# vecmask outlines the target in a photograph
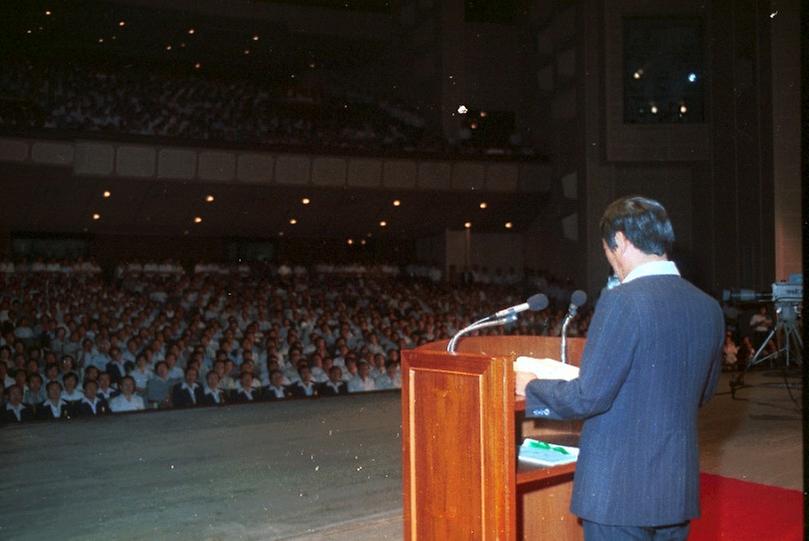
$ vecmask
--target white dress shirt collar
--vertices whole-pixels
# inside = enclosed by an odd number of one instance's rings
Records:
[[[633,280],[641,277],[650,276],[668,275],[681,276],[674,262],[666,260],[661,260],[659,261],[651,261],[640,265],[634,268],[624,279],[621,283],[625,284]]]

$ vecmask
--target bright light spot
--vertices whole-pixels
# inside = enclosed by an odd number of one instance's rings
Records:
[[[511,229],[513,226],[512,222],[506,222],[504,225],[506,229]]]
[[[348,245],[352,245],[354,244],[354,240],[350,238],[346,240]]]
[[[104,42],[104,38],[99,38],[98,41],[98,43],[102,43]]]
[[[480,117],[483,118],[487,117],[487,112],[485,111],[480,111]]]
[[[111,197],[111,192],[109,190],[105,190],[102,195],[103,195],[104,198],[107,198]]]
[[[658,113],[658,109],[657,106],[653,105],[652,105],[650,109],[650,111],[652,114],[656,114]]]
[[[195,29],[193,28],[189,28],[188,33],[190,35],[196,34],[195,33]]]
[[[361,245],[366,245],[366,240],[364,239],[363,238],[360,242]]]
[[[52,12],[50,10],[46,10],[45,13],[46,16],[48,16],[52,15]]]
[[[252,38],[253,41],[258,41],[259,39],[259,35],[253,35]]]
[[[194,67],[196,68],[194,69],[200,69],[202,65],[200,62],[196,62],[198,63],[195,63]]]
[[[472,223],[470,222],[466,222],[465,221],[464,226],[466,229],[470,229],[472,225]]]
[[[97,221],[98,220],[102,217],[101,216],[99,213],[95,213],[92,215],[92,219]]]
[[[205,197],[205,201],[209,203],[211,203],[215,201],[215,197],[212,195],[210,194]]]
[[[172,45],[170,44],[165,47],[166,52],[167,51],[173,50],[172,49]]]
[[[251,51],[249,50],[251,49],[245,49],[243,52],[244,55],[249,55]]]
[[[309,68],[313,69],[316,68],[316,64],[314,63],[310,63],[309,66]]]
[[[301,199],[301,203],[304,205],[306,205],[310,204],[311,200],[307,197],[305,197]]]
[[[461,114],[466,114],[468,111],[467,107],[463,105],[460,105],[457,110],[458,113]]]
[[[473,129],[477,129],[478,126],[476,122],[472,122],[470,125],[470,128]]]
[[[122,20],[118,22],[118,26],[121,27],[125,27],[126,23],[124,20]]]
[[[684,114],[687,113],[687,107],[684,103],[683,105],[681,105],[679,109],[680,113]]]
[[[770,14],[770,18],[773,19],[776,15],[777,17],[778,12],[777,10],[775,11],[774,12]]]
[[[379,222],[379,226],[381,227],[385,227],[387,226],[387,222],[383,220]]]
[[[393,206],[398,207],[401,205],[401,201],[397,199],[392,202]]]
[[[485,201],[483,202],[481,202],[479,206],[481,209],[485,209],[489,206],[488,205]]]
[[[693,83],[697,80],[697,76],[696,73],[692,72],[688,74],[688,81],[692,83]]]
[[[298,224],[297,223],[297,219],[293,218],[290,218],[289,220],[289,224],[292,225]]]
[[[284,232],[282,231],[281,230],[278,234],[278,236],[284,237],[282,236],[284,236]]]
[[[31,28],[30,30],[29,28],[26,32],[27,34],[31,34],[32,32]]]
[[[641,78],[641,74],[637,71],[633,73],[633,78],[637,80]]]
[[[196,216],[193,221],[197,224],[201,223],[203,221],[202,217],[198,216]]]

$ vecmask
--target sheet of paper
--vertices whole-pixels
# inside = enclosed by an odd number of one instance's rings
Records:
[[[516,371],[533,373],[539,379],[559,379],[568,381],[579,377],[579,368],[573,365],[561,363],[560,361],[548,358],[536,358],[524,356],[518,356],[513,364],[513,369]]]

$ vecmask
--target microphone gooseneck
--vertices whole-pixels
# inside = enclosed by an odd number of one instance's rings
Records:
[[[549,302],[546,295],[540,293],[532,296],[526,302],[497,312],[489,316],[483,318],[471,324],[457,332],[448,343],[447,348],[447,352],[454,352],[458,341],[463,335],[473,331],[485,328],[504,325],[511,322],[516,321],[518,314],[527,310],[536,311],[544,310],[548,306]]]
[[[567,344],[566,340],[567,334],[567,329],[570,322],[576,315],[578,310],[587,300],[587,294],[581,290],[575,290],[571,296],[571,301],[567,313],[563,322],[561,333],[561,362],[567,364]]]

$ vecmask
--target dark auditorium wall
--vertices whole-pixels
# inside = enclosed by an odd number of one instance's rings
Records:
[[[184,264],[189,264],[201,260],[222,261],[224,256],[225,248],[224,239],[197,237],[171,237],[120,235],[96,235],[92,242],[92,254],[102,266],[114,265],[120,262],[132,260],[149,261],[160,261],[171,259]]]
[[[773,153],[771,94],[770,4],[752,2],[702,2],[694,0],[668,4],[663,12],[658,2],[639,0],[585,0],[574,3],[560,1],[535,8],[542,23],[537,26],[538,52],[535,57],[535,89],[543,99],[534,109],[534,138],[550,149],[555,175],[550,212],[538,218],[526,244],[554,245],[560,270],[594,293],[602,287],[608,270],[600,244],[598,222],[605,205],[620,196],[638,192],[660,199],[670,210],[678,236],[674,256],[689,278],[713,294],[730,287],[768,288],[775,277]],[[704,20],[706,50],[706,122],[697,124],[633,125],[622,122],[622,16],[697,16]]]

